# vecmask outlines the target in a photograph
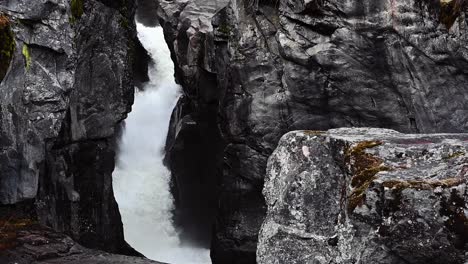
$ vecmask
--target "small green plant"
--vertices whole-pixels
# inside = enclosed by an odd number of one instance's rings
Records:
[[[220,25],[219,24],[218,31],[226,35],[229,35],[231,31],[231,28],[226,24],[224,23]]]
[[[127,18],[126,17],[122,17],[120,20],[120,26],[125,29],[129,29],[129,22]]]
[[[25,43],[23,44],[22,53],[23,54],[25,61],[27,71],[28,70],[29,70],[31,63],[31,57],[28,45]]]
[[[80,19],[84,12],[84,0],[71,0],[71,15],[70,22],[73,23],[77,20]]]

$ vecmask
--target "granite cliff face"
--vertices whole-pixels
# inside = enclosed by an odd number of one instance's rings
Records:
[[[137,254],[124,241],[120,216],[112,191],[112,172],[114,168],[115,140],[121,122],[130,110],[133,102],[134,85],[145,80],[145,52],[137,40],[134,19],[135,1],[124,1],[40,0],[36,1],[18,0],[0,0],[0,6],[2,34],[2,47],[5,40],[11,41],[12,47],[4,76],[0,83],[0,204],[4,205],[0,210],[6,210],[6,204],[28,205],[34,213],[30,218],[37,218],[38,222],[67,234],[84,246],[127,254]],[[141,55],[140,64],[135,63]],[[5,38],[4,30],[10,38]]]
[[[392,130],[378,129],[342,129],[325,132],[303,131],[289,133],[284,136],[268,162],[265,187],[263,191],[268,208],[267,215],[260,232],[257,259],[259,264],[292,263],[435,263],[464,263],[468,258],[468,216],[467,212],[468,204],[468,134],[442,134],[420,135],[402,134]]]
[[[160,0],[158,13],[176,64],[176,77],[184,89],[184,95],[174,113],[171,132],[168,142],[168,163],[171,168],[180,168],[200,150],[208,157],[204,162],[197,162],[217,183],[218,208],[212,244],[213,263],[254,263],[257,235],[266,210],[261,194],[267,160],[282,135],[288,131],[301,129],[324,130],[337,127],[366,126],[391,128],[399,131],[416,133],[461,132],[468,128],[467,88],[468,80],[467,17],[466,0],[380,0],[376,1],[256,0],[208,1],[204,0]],[[191,177],[203,177],[188,171],[173,170],[176,180],[180,183]],[[191,145],[191,152],[180,151],[189,145],[190,138],[204,138],[205,144]],[[210,155],[221,157],[209,159]],[[178,154],[179,159],[170,158]]]

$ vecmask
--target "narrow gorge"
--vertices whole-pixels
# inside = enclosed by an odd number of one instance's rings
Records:
[[[468,0],[34,0],[0,0],[0,263],[15,264],[167,263],[172,264],[368,264],[468,264],[468,57]]]
[[[128,243],[148,258],[175,264],[205,264],[210,263],[209,246],[203,248],[180,239],[178,229],[173,223],[174,200],[170,190],[171,174],[163,163],[164,151],[171,113],[180,95],[180,88],[174,81],[174,69],[161,27],[147,27],[141,24],[137,24],[138,37],[153,59],[154,65],[149,68],[149,81],[141,90],[136,92],[132,111],[126,120],[120,145],[116,168],[113,174],[113,183],[115,195],[122,217],[125,238]]]

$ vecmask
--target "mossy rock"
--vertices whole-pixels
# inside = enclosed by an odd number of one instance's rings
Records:
[[[218,31],[222,33],[222,34],[229,35],[231,31],[231,28],[226,24],[225,23],[221,24],[218,28]]]
[[[449,29],[453,26],[453,25],[458,17],[459,17],[461,13],[467,6],[468,1],[466,0],[440,0],[440,23],[444,24],[448,30]]]
[[[129,21],[126,17],[122,17],[120,20],[120,26],[123,28],[128,30],[129,28],[130,30],[130,26]]]
[[[26,69],[29,70],[31,63],[31,57],[28,45],[25,43],[23,44],[22,53],[23,54],[25,61]]]
[[[434,180],[392,180],[383,182],[382,185],[387,188],[400,191],[406,189],[429,190],[433,190],[438,187],[445,188],[449,188],[457,186],[464,182],[464,178],[446,178],[448,179]]]
[[[80,19],[84,12],[84,0],[71,0],[71,15],[70,22],[73,23],[79,19]]]
[[[448,155],[442,158],[444,159],[442,160],[449,161],[453,159],[455,159],[462,156],[466,155],[466,153],[462,151],[459,151]]]
[[[355,147],[349,148],[345,151],[345,163],[350,166],[349,171],[352,176],[351,181],[351,187],[353,187],[353,191],[348,198],[348,212],[353,212],[355,208],[362,204],[365,198],[365,193],[377,176],[379,172],[392,170],[391,168],[383,165],[383,160],[366,152],[366,150],[382,145],[384,142],[376,141],[364,141],[358,143]]]
[[[0,219],[0,225],[1,229],[0,236],[0,251],[10,249],[16,247],[18,243],[17,239],[18,233],[35,225],[37,225],[37,221],[33,219],[22,219],[11,218],[7,219]]]
[[[0,83],[5,76],[7,72],[13,56],[15,49],[15,41],[13,33],[11,29],[11,23],[8,17],[0,13]]]

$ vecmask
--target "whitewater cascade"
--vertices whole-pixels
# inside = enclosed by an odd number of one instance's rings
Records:
[[[208,249],[196,248],[185,245],[180,240],[172,221],[173,198],[169,188],[170,173],[163,163],[164,149],[171,113],[180,95],[180,87],[174,82],[174,66],[170,56],[170,52],[164,40],[162,27],[149,28],[137,23],[138,36],[142,44],[148,50],[155,63],[149,70],[150,81],[142,92],[136,92],[133,108],[126,121],[126,125],[120,142],[116,168],[113,174],[113,182],[115,197],[118,203],[123,222],[125,239],[130,245],[150,259],[175,264],[204,264],[211,263]]]

